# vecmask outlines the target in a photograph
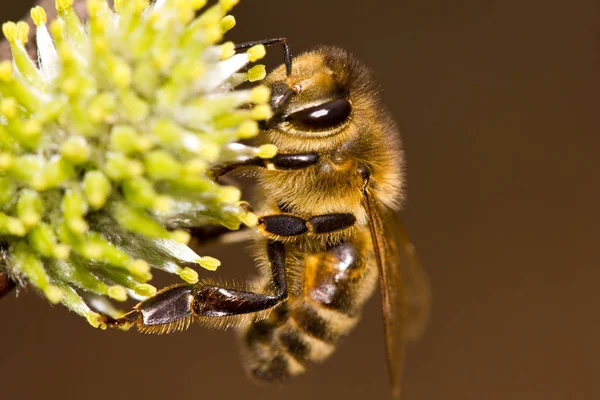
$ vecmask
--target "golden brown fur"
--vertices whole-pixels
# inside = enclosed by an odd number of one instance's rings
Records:
[[[279,381],[304,372],[308,362],[322,361],[333,351],[339,338],[347,334],[358,321],[361,308],[376,287],[377,273],[366,214],[361,202],[363,179],[357,172],[359,164],[365,164],[371,169],[374,192],[379,202],[389,209],[397,209],[402,199],[403,173],[402,169],[403,159],[398,132],[388,113],[381,104],[371,72],[345,51],[337,48],[323,47],[300,55],[294,59],[292,74],[288,78],[283,65],[269,74],[264,82],[272,88],[274,102],[287,90],[295,85],[301,91],[292,97],[284,112],[288,114],[343,96],[351,102],[352,112],[348,121],[334,129],[315,132],[299,130],[289,122],[279,122],[266,132],[266,140],[278,146],[279,152],[286,154],[317,152],[321,161],[319,165],[300,170],[260,170],[258,177],[267,200],[260,210],[261,214],[279,214],[281,210],[306,219],[319,215],[334,213],[353,213],[358,220],[354,227],[325,234],[308,233],[297,237],[273,237],[287,243],[286,265],[290,292],[289,298],[265,320],[242,327],[241,332],[249,372],[259,380]],[[332,248],[343,243],[351,244],[358,254],[345,287],[339,282],[341,261],[334,256]],[[332,287],[340,289],[340,303],[335,306],[324,305],[321,300]],[[263,238],[257,244],[258,263],[266,266]],[[311,325],[321,326],[321,330],[311,331]],[[263,270],[263,277],[269,277],[268,270]]]
[[[289,88],[296,84],[302,86],[302,92],[292,98],[288,107],[291,112],[332,98],[340,93],[346,93],[353,107],[350,121],[339,129],[334,135],[322,138],[295,132],[287,122],[267,131],[268,141],[278,146],[280,153],[318,152],[327,162],[318,169],[291,171],[262,171],[262,186],[269,199],[282,201],[300,216],[340,212],[354,212],[361,225],[367,222],[360,204],[361,193],[355,189],[360,183],[355,168],[360,161],[372,167],[373,179],[377,184],[376,197],[386,206],[397,210],[402,199],[403,173],[403,157],[399,136],[395,124],[382,104],[370,70],[341,48],[323,47],[294,58],[293,71],[290,77],[286,77],[284,66],[280,67],[267,76],[265,83],[273,88],[275,97],[282,82]],[[328,86],[320,87],[325,81]]]

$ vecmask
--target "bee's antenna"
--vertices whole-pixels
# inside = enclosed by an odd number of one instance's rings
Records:
[[[287,38],[283,37],[279,38],[267,39],[255,41],[243,43],[235,45],[235,51],[240,50],[247,49],[255,45],[261,44],[265,46],[269,46],[275,44],[282,44],[284,51],[284,60],[286,71],[287,76],[291,75],[292,69],[292,58],[291,53],[289,47],[287,43]]]

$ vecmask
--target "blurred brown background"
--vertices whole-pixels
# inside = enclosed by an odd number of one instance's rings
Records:
[[[597,249],[600,237],[599,186],[597,154],[600,149],[598,28],[600,13],[597,1],[491,1],[371,0],[366,2],[334,0],[243,0],[234,13],[239,23],[229,38],[242,41],[286,35],[295,53],[324,42],[347,48],[372,67],[383,87],[385,100],[400,125],[408,157],[409,201],[405,214],[408,226],[432,282],[434,299],[432,319],[423,339],[410,349],[405,376],[405,399],[599,399],[600,313],[600,260]],[[8,399],[55,398],[71,399],[130,398],[159,399],[217,398],[222,399],[387,399],[388,394],[378,296],[368,304],[362,322],[331,359],[283,388],[259,387],[247,380],[240,366],[237,343],[232,332],[206,331],[197,326],[184,333],[159,337],[131,333],[96,331],[60,306],[52,308],[34,294],[0,300],[0,397]],[[240,277],[252,273],[252,265],[242,246],[233,249],[211,248],[206,251],[224,261],[220,274]],[[0,20],[20,18],[30,4],[2,2]],[[272,66],[282,59],[279,48],[269,51]]]

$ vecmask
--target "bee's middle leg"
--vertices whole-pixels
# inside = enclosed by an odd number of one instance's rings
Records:
[[[263,216],[259,218],[259,229],[271,234],[281,236],[297,236],[310,232],[320,234],[332,232],[348,228],[352,226],[356,223],[356,219],[354,215],[350,213],[335,213],[313,216],[307,220],[290,214],[280,214]]]
[[[194,318],[213,317],[226,317],[263,311],[273,308],[288,298],[288,287],[286,277],[285,254],[285,245],[281,242],[270,240],[267,243],[267,254],[271,267],[271,277],[274,290],[270,293],[258,293],[240,289],[214,285],[207,283],[200,283],[195,285],[185,284],[175,285],[162,290],[153,296],[135,306],[134,310],[117,319],[106,318],[105,322],[108,326],[128,328],[135,324],[141,332],[160,333],[185,329]]]

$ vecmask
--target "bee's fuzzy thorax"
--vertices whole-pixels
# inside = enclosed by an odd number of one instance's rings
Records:
[[[361,223],[366,221],[355,185],[361,185],[355,178],[357,165],[362,162],[372,169],[375,193],[381,203],[387,208],[396,210],[400,207],[403,197],[403,155],[400,137],[395,123],[381,102],[378,87],[370,69],[345,50],[335,47],[322,46],[295,57],[292,73],[288,78],[282,66],[267,76],[265,83],[271,87],[274,93],[284,90],[282,86],[298,85],[303,89],[299,95],[293,97],[288,106],[290,112],[340,96],[348,97],[353,109],[348,122],[333,130],[335,134],[325,137],[312,137],[308,135],[295,134],[294,128],[285,122],[276,126],[267,132],[267,138],[279,148],[282,153],[316,152],[333,166],[329,175],[327,165],[316,171],[279,174],[271,171],[265,172],[263,181],[270,198],[289,205],[296,211],[309,207],[313,213],[343,212],[354,204],[348,212],[354,212]]]

